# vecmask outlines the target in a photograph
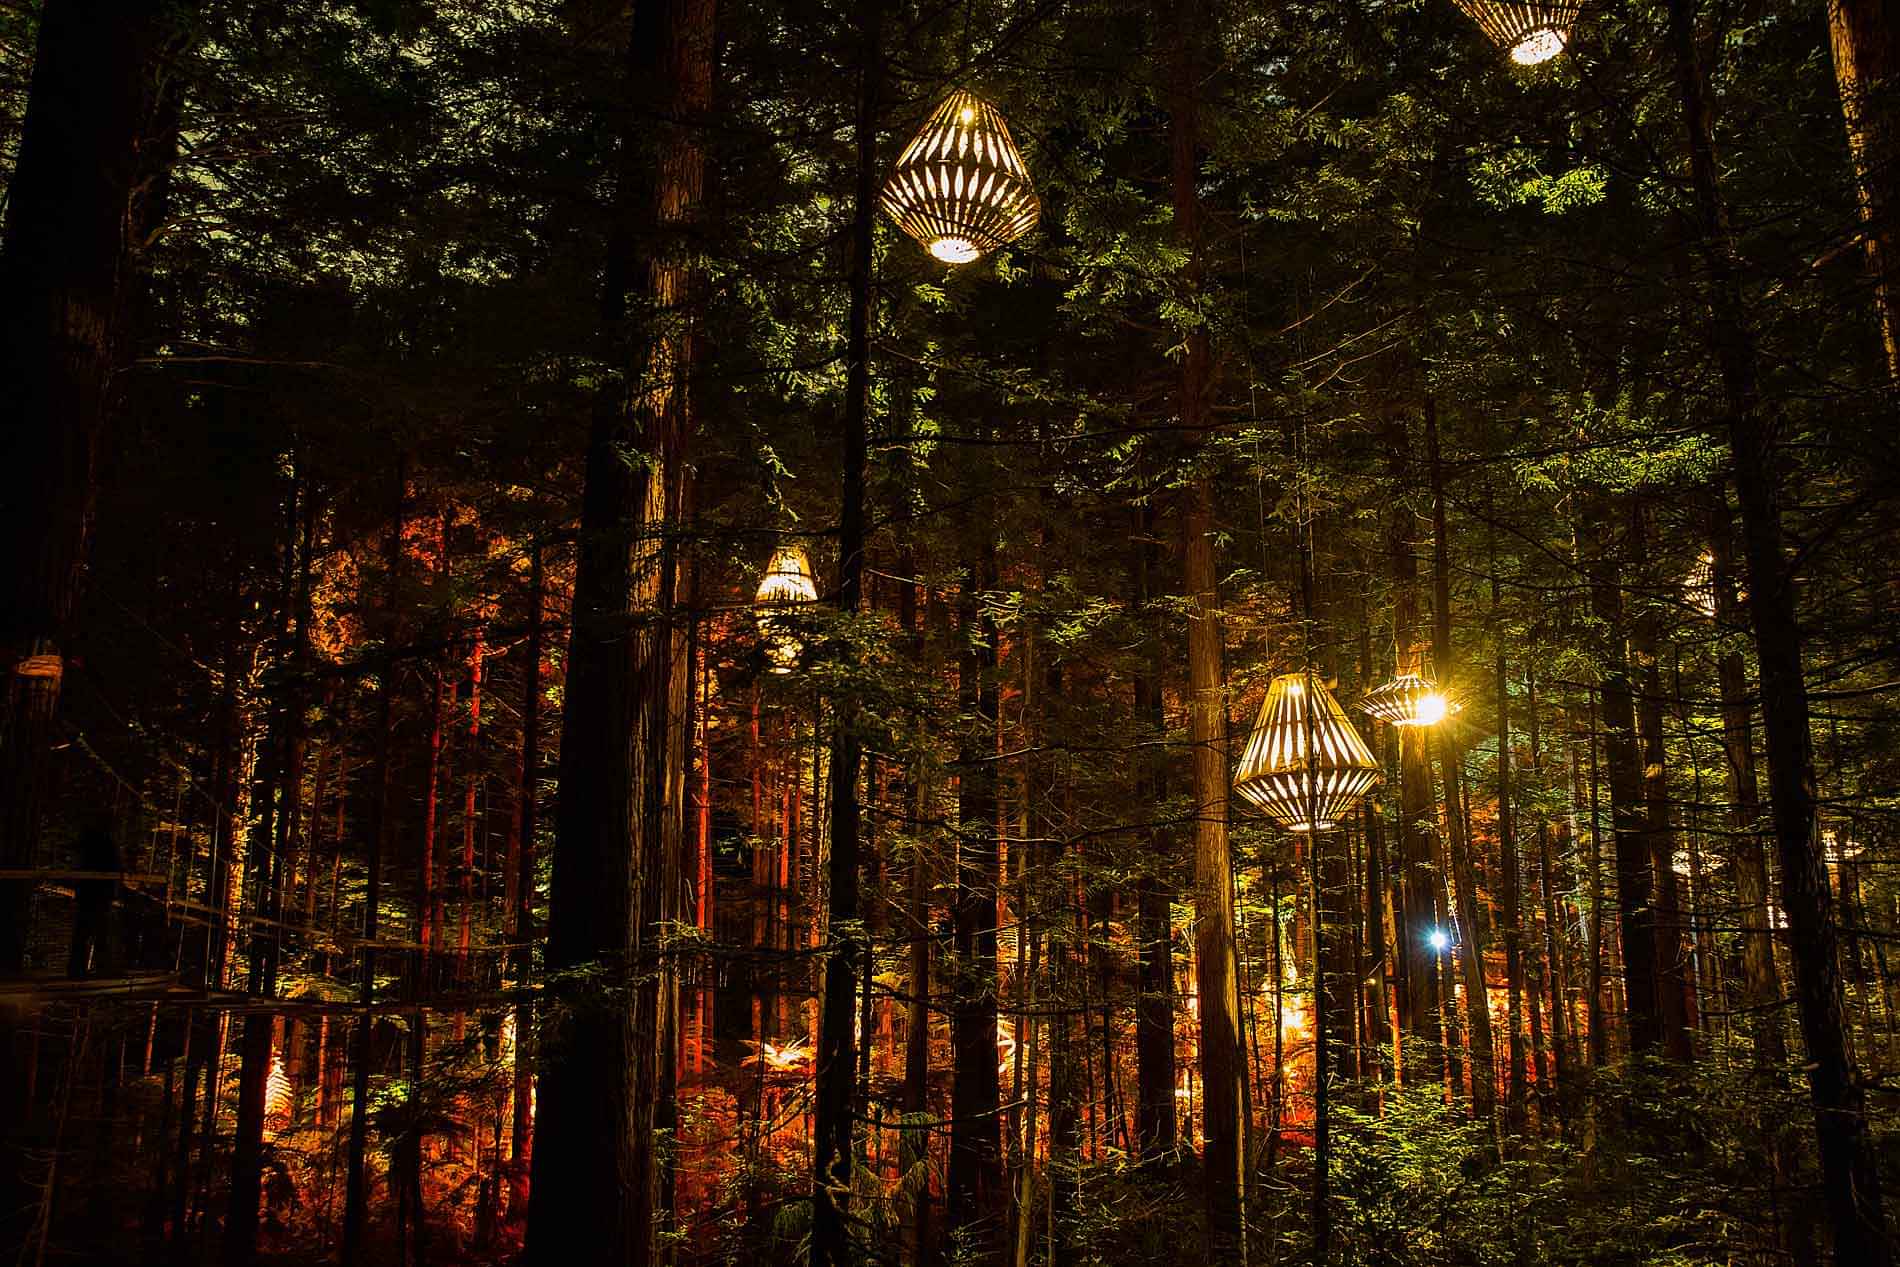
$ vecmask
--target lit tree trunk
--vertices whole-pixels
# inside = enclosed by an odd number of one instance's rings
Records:
[[[692,277],[686,240],[703,192],[703,157],[695,132],[710,103],[713,0],[671,0],[636,7],[629,46],[614,238],[609,250],[602,325],[612,333],[635,316],[625,381],[600,393],[590,431],[570,640],[547,954],[550,975],[588,966],[605,973],[609,990],[570,987],[556,993],[565,1023],[542,1044],[527,1244],[530,1261],[574,1263],[570,1246],[584,1246],[582,1261],[642,1266],[651,1260],[658,1213],[654,1135],[668,1117],[667,1053],[674,1041],[673,993],[660,935],[676,901],[684,775],[682,632],[675,624],[690,412],[686,386],[695,353],[689,311]],[[629,450],[646,456],[638,471],[625,458]]]
[[[1664,1054],[1671,1060],[1686,1063],[1693,1059],[1693,985],[1678,878],[1675,871],[1676,838],[1672,825],[1664,730],[1664,701],[1657,655],[1654,613],[1642,608],[1629,623],[1630,660],[1641,675],[1636,714],[1641,747],[1643,799],[1653,887],[1651,904],[1657,959],[1657,985]],[[1648,532],[1646,514],[1639,503],[1631,501],[1629,534],[1631,563],[1640,572],[1647,568]]]
[[[1622,583],[1609,526],[1600,523],[1591,581],[1593,612],[1606,631],[1605,668],[1600,681],[1604,753],[1608,772],[1616,863],[1616,890],[1629,1042],[1633,1053],[1656,1052],[1663,1038],[1656,948],[1653,863],[1642,786],[1642,772],[1630,679]]]
[[[300,678],[304,658],[291,629],[307,625],[297,607],[300,590],[307,590],[307,575],[300,585],[298,564],[299,518],[306,512],[306,484],[298,479],[287,489],[282,555],[284,562],[277,602],[274,666],[278,676],[266,735],[255,762],[257,803],[261,805],[249,854],[254,907],[247,993],[266,1000],[275,994],[286,863],[285,849],[301,811],[297,790],[289,786],[292,775],[301,778],[301,752],[292,753],[291,731],[301,717]],[[243,1267],[255,1260],[262,1188],[263,1140],[275,1016],[254,1010],[243,1017],[239,1089],[222,1257],[227,1267]]]
[[[1399,1080],[1409,1085],[1442,1080],[1444,1055],[1439,1020],[1437,966],[1430,940],[1436,922],[1435,897],[1438,881],[1432,864],[1431,823],[1433,793],[1425,727],[1396,727],[1399,756],[1398,903],[1394,931],[1400,1049]],[[1402,493],[1408,479],[1409,440],[1403,418],[1395,414],[1384,427],[1392,495],[1387,541],[1393,580],[1393,632],[1399,673],[1420,673],[1424,668],[1420,634],[1418,574],[1413,533],[1417,518]]]
[[[974,562],[963,587],[961,617],[964,651],[960,663],[959,690],[965,724],[959,745],[959,836],[953,923],[955,942],[955,993],[952,1015],[953,1080],[948,1183],[949,1230],[982,1262],[1000,1253],[1004,1198],[998,1106],[997,1005],[997,935],[1000,862],[996,806],[997,628],[983,598],[997,584],[997,563],[992,524],[974,517],[968,529],[978,535]]]
[[[1561,941],[1563,924],[1559,917],[1560,903],[1554,887],[1551,859],[1550,822],[1540,811],[1537,823],[1538,861],[1538,883],[1544,922],[1543,975],[1549,989],[1550,1080],[1548,1094],[1540,1102],[1547,1106],[1554,1105],[1561,1114],[1566,1077],[1565,1068],[1568,1016],[1565,967]],[[1528,708],[1528,738],[1532,778],[1541,788],[1543,776],[1540,716],[1535,665],[1526,669]]]
[[[915,840],[907,880],[906,903],[907,927],[905,1041],[901,1107],[911,1121],[920,1122],[927,1111],[930,1043],[931,869],[923,840],[930,804],[922,761],[915,761],[907,773],[905,812]],[[918,670],[927,674],[925,655],[926,642],[918,609],[917,559],[908,540],[901,555],[898,617],[909,657]],[[930,1193],[928,1183],[919,1186],[905,1234],[912,1264],[923,1263],[929,1238]],[[905,1131],[900,1147],[900,1165],[904,1174],[928,1162],[930,1131],[919,1126]]]
[[[1873,286],[1877,318],[1890,381],[1900,385],[1900,243],[1895,242],[1895,216],[1900,214],[1900,200],[1894,188],[1896,164],[1900,164],[1900,150],[1892,120],[1900,83],[1900,25],[1887,0],[1828,0],[1827,9],[1834,68],[1846,132],[1848,153],[1857,183],[1867,267]]]
[[[361,1261],[368,1224],[367,1152],[369,1083],[373,1033],[376,966],[375,942],[379,934],[383,858],[388,842],[393,711],[401,626],[399,586],[402,571],[407,462],[398,457],[395,506],[385,556],[387,594],[377,691],[378,716],[366,860],[367,886],[362,934],[360,1001],[363,1008],[353,1040],[350,1062],[352,1073],[352,1109],[348,1140],[345,1220],[341,1257],[346,1267]]]
[[[1205,1141],[1203,1156],[1212,1248],[1220,1260],[1246,1262],[1244,1072],[1241,1039],[1232,865],[1228,835],[1230,779],[1211,477],[1200,473],[1187,489],[1181,524],[1184,588],[1188,601],[1188,703],[1194,818],[1194,902],[1201,1094]],[[1198,0],[1176,5],[1169,130],[1175,233],[1186,248],[1185,301],[1193,308],[1200,303],[1203,228],[1196,183],[1199,159],[1198,89],[1201,61],[1196,51],[1207,15]],[[1194,324],[1185,334],[1177,422],[1192,445],[1201,443],[1208,425],[1213,353],[1205,324]]]
[[[514,1013],[514,1057],[508,1209],[512,1218],[525,1221],[529,1206],[528,1182],[532,1151],[535,1040],[533,1003],[528,991],[533,975],[535,840],[538,827],[538,798],[541,769],[540,740],[541,668],[543,657],[542,591],[544,580],[542,545],[538,540],[531,547],[529,611],[529,628],[523,688],[521,769],[510,931],[517,948],[513,952],[513,987],[520,992]]]
[[[1439,747],[1446,802],[1446,844],[1460,942],[1455,956],[1465,994],[1465,1015],[1471,1063],[1470,1077],[1473,1115],[1495,1127],[1496,1072],[1484,962],[1487,940],[1486,929],[1479,917],[1476,877],[1464,811],[1461,746],[1448,736]],[[1447,522],[1435,397],[1427,395],[1424,406],[1425,432],[1433,495],[1434,580],[1434,658],[1438,674],[1450,681],[1455,674],[1455,657],[1451,637]]]
[[[1864,1113],[1864,1099],[1849,1058],[1831,902],[1818,832],[1816,779],[1791,564],[1784,553],[1775,429],[1761,401],[1756,349],[1738,279],[1735,245],[1718,182],[1709,105],[1696,50],[1692,0],[1670,0],[1670,31],[1688,140],[1700,244],[1708,271],[1709,336],[1722,378],[1734,475],[1741,509],[1750,601],[1760,673],[1771,805],[1810,1088],[1837,1261],[1879,1267],[1891,1261],[1879,1181]]]
[[[830,753],[829,955],[822,961],[823,1011],[817,1035],[815,1129],[812,1159],[813,1226],[812,1267],[840,1267],[854,1258],[845,1222],[851,1183],[853,1117],[863,1109],[854,1098],[857,1049],[854,1028],[854,993],[867,952],[859,907],[861,737],[857,701],[848,688],[834,701]],[[876,184],[876,137],[881,15],[881,0],[864,0],[860,16],[860,83],[855,133],[857,168],[850,257],[846,395],[844,403],[838,606],[846,620],[857,615],[862,602],[865,561],[865,492],[871,301]]]
[[[1521,1025],[1524,997],[1520,866],[1516,839],[1512,789],[1509,676],[1503,624],[1499,620],[1495,633],[1497,645],[1496,665],[1498,838],[1501,864],[1499,873],[1507,983],[1507,1128],[1514,1133],[1524,1130],[1526,1111],[1525,1059]],[[1493,608],[1497,607],[1498,583],[1493,577]]]
[[[1781,989],[1770,922],[1767,867],[1761,835],[1761,820],[1749,685],[1742,650],[1734,643],[1747,622],[1737,594],[1731,518],[1722,488],[1710,490],[1708,532],[1716,617],[1722,637],[1717,668],[1723,732],[1726,813],[1740,921],[1744,997],[1752,1017],[1758,1058],[1765,1067],[1782,1068],[1787,1060],[1784,1029],[1778,1015]]]
[[[1166,828],[1157,824],[1146,830],[1144,852],[1150,864],[1136,881],[1139,994],[1136,1022],[1138,1104],[1137,1139],[1140,1158],[1150,1161],[1173,1152],[1177,1145],[1177,1118],[1171,918],[1173,837]],[[1163,690],[1166,662],[1160,627],[1152,629],[1148,672],[1136,674],[1134,682],[1134,734],[1153,749],[1137,763],[1146,772],[1142,800],[1151,819],[1158,818],[1167,795],[1166,730]],[[1134,551],[1135,592],[1144,611],[1158,596],[1158,551],[1152,507],[1144,507],[1137,517],[1138,537]]]

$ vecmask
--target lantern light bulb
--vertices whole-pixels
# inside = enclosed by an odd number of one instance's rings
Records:
[[[1428,943],[1434,952],[1443,953],[1450,946],[1450,939],[1447,933],[1441,929],[1434,929],[1427,936]]]
[[[1562,31],[1549,27],[1544,27],[1527,33],[1511,50],[1511,58],[1519,65],[1530,66],[1544,63],[1559,55],[1565,48],[1565,37]]]
[[[966,106],[959,111],[959,121],[963,124],[967,125],[972,123],[975,118],[975,112],[973,108]]]
[[[1443,694],[1437,691],[1431,691],[1422,695],[1417,702],[1416,723],[1422,725],[1434,725],[1445,719],[1449,710],[1448,702]]]
[[[941,237],[934,240],[929,246],[929,250],[932,255],[945,263],[956,264],[968,263],[976,259],[981,253],[975,245],[967,239],[958,237]]]

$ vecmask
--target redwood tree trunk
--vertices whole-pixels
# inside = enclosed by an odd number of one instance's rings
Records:
[[[1137,924],[1139,995],[1136,1014],[1137,1098],[1137,1144],[1140,1157],[1150,1161],[1173,1152],[1177,1143],[1177,1118],[1171,920],[1173,835],[1158,823],[1144,833],[1149,864],[1137,881]],[[1135,734],[1153,749],[1138,765],[1145,771],[1144,801],[1149,815],[1157,817],[1167,794],[1164,697],[1165,667],[1164,643],[1158,628],[1150,640],[1149,670],[1134,679]],[[1136,595],[1144,608],[1158,596],[1158,552],[1151,508],[1140,514],[1134,562]]]
[[[627,58],[628,102],[621,118],[619,187],[603,304],[603,326],[611,335],[635,316],[625,380],[601,392],[590,431],[574,595],[546,961],[550,975],[589,966],[605,980],[556,993],[566,1022],[542,1044],[527,1240],[531,1261],[572,1263],[575,1245],[586,1262],[646,1264],[660,1210],[653,1136],[668,1127],[676,994],[659,941],[674,905],[683,827],[685,667],[677,621],[680,533],[686,499],[685,460],[691,425],[687,383],[694,356],[688,234],[703,193],[703,158],[696,132],[710,104],[713,0],[672,0],[636,7]],[[647,456],[636,471],[624,456],[630,450]]]
[[[1001,1165],[996,974],[1000,851],[997,830],[996,720],[998,704],[996,624],[980,597],[997,586],[997,561],[992,525],[986,519],[970,526],[980,536],[961,600],[964,649],[959,672],[959,692],[967,721],[959,747],[959,837],[953,917],[955,945],[954,999],[952,1015],[953,1083],[947,1194],[950,1233],[961,1237],[979,1262],[988,1261],[1001,1251],[1005,1192]]]
[[[1767,868],[1763,844],[1749,684],[1742,651],[1734,643],[1747,622],[1737,595],[1731,518],[1724,491],[1719,486],[1710,492],[1708,534],[1717,619],[1724,640],[1717,667],[1723,733],[1726,804],[1725,826],[1729,832],[1740,921],[1744,996],[1750,1011],[1759,1060],[1764,1066],[1779,1069],[1787,1063],[1784,1028],[1778,1012],[1782,992],[1770,921]]]
[[[853,1259],[846,1223],[852,1164],[853,1119],[862,1107],[855,1102],[857,1041],[854,1031],[854,992],[867,951],[859,916],[860,825],[859,778],[862,750],[857,702],[848,689],[834,702],[830,752],[831,837],[830,841],[828,957],[822,961],[822,1013],[817,1038],[815,1124],[812,1159],[813,1226],[811,1267],[840,1267]],[[853,617],[861,607],[865,561],[865,494],[873,236],[876,189],[876,110],[880,64],[881,0],[863,0],[860,16],[862,49],[856,126],[857,172],[850,258],[846,396],[844,403],[838,604],[841,615]]]
[[[1591,580],[1593,612],[1608,632],[1601,683],[1603,742],[1609,781],[1615,856],[1616,895],[1625,988],[1626,1020],[1631,1051],[1637,1053],[1658,1051],[1663,1037],[1652,892],[1654,881],[1630,680],[1620,570],[1609,545],[1613,537],[1607,525],[1600,524]]]
[[[1893,117],[1900,83],[1900,23],[1888,0],[1828,0],[1827,9],[1834,68],[1846,132],[1849,157],[1857,184],[1867,266],[1873,286],[1877,319],[1890,381],[1900,385],[1900,243],[1896,242],[1895,214],[1900,214],[1900,201],[1894,186],[1900,153]]]
[[[1192,751],[1195,939],[1206,1182],[1211,1246],[1221,1261],[1245,1261],[1245,1116],[1232,865],[1228,835],[1230,784],[1211,477],[1201,474],[1188,487],[1182,516],[1183,584],[1188,600],[1189,737]],[[1197,98],[1201,63],[1196,53],[1205,11],[1198,0],[1186,0],[1175,7],[1175,56],[1169,105],[1174,228],[1189,253],[1183,281],[1192,304],[1201,287],[1202,225],[1196,182],[1200,147]],[[1190,444],[1199,444],[1208,425],[1213,353],[1205,326],[1195,325],[1186,333],[1177,419]]]

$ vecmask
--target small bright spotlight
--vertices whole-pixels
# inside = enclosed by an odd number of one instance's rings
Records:
[[[975,112],[973,108],[966,106],[959,111],[959,121],[966,126],[974,122]]]
[[[1565,37],[1563,32],[1551,27],[1544,27],[1527,33],[1511,50],[1510,56],[1517,64],[1527,66],[1541,64],[1559,55],[1565,48]]]
[[[1418,700],[1416,712],[1416,725],[1434,725],[1445,719],[1449,711],[1448,701],[1442,693],[1435,691],[1424,693]]]
[[[929,245],[930,253],[941,261],[952,264],[961,264],[975,260],[981,253],[971,241],[958,237],[939,237]]]
[[[1427,939],[1428,943],[1435,952],[1441,953],[1448,949],[1450,942],[1448,934],[1440,929],[1434,929],[1428,935]]]

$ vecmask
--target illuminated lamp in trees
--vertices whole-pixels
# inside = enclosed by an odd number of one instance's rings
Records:
[[[947,95],[900,156],[881,194],[881,205],[901,229],[925,247],[937,259],[949,264],[966,264],[1021,237],[1035,226],[1041,209],[1022,158],[999,111],[981,99],[960,89]]]
[[[808,555],[801,546],[789,545],[778,548],[771,557],[755,598],[758,628],[766,656],[774,673],[789,673],[796,664],[804,642],[794,620],[788,619],[790,610],[816,603],[817,589]]]
[[[1395,726],[1428,726],[1437,724],[1461,711],[1463,704],[1450,693],[1437,686],[1430,678],[1408,671],[1370,691],[1358,706],[1372,716]]]
[[[1379,777],[1379,765],[1333,695],[1307,671],[1275,676],[1239,763],[1234,786],[1251,804],[1292,832],[1301,833],[1329,829],[1354,806]]]
[[[1573,0],[1456,0],[1457,5],[1482,31],[1485,35],[1518,65],[1533,66],[1552,60],[1564,51],[1580,11],[1580,5]]]
[[[1683,580],[1684,597],[1688,604],[1704,617],[1714,618],[1718,611],[1718,604],[1713,552],[1704,549]]]

